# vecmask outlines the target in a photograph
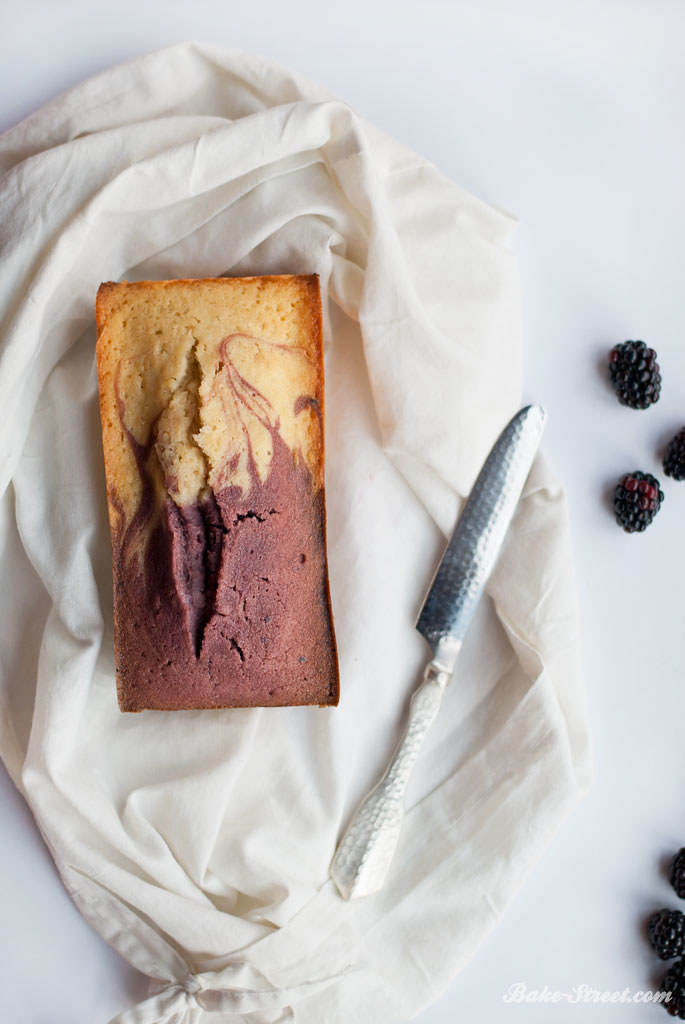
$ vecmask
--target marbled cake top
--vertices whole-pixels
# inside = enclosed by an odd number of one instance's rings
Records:
[[[98,294],[98,363],[115,581],[115,644],[121,707],[207,707],[286,703],[336,703],[337,668],[328,594],[323,493],[323,431],[320,302],[316,276],[106,284]]]

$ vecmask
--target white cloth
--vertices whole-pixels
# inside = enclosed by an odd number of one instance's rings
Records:
[[[68,890],[83,914],[110,944],[155,982],[149,1000],[117,1018],[118,1024],[196,1024],[209,1019],[339,1024],[409,1020],[440,993],[493,925],[590,778],[587,733],[578,666],[575,606],[564,497],[542,458],[536,462],[498,567],[475,619],[439,717],[412,778],[404,829],[390,876],[380,894],[348,905],[328,879],[328,865],[344,825],[390,755],[428,650],[412,624],[447,534],[491,444],[521,400],[516,267],[506,245],[512,220],[470,196],[322,89],[264,60],[206,45],[182,44],[103,73],[51,103],[1,137],[0,476],[0,754],[33,811]],[[342,695],[340,707],[123,715],[117,709],[113,669],[111,571],[94,359],[94,295],[101,280],[319,272],[325,308],[328,520],[331,588],[340,652]]]

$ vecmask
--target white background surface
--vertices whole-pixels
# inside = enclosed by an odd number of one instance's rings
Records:
[[[589,797],[565,824],[499,926],[447,992],[417,1019],[422,1024],[457,1022],[640,1023],[667,1019],[662,1007],[574,1002],[580,985],[606,993],[655,988],[663,971],[643,937],[644,919],[655,908],[679,903],[664,878],[664,860],[685,842],[685,776],[683,646],[685,627],[685,485],[662,479],[667,501],[647,534],[628,537],[613,524],[607,498],[618,475],[639,468],[660,475],[659,457],[669,436],[685,424],[684,230],[685,4],[680,0],[420,0],[348,0],[344,3],[195,1],[93,3],[21,1],[5,17],[0,79],[0,130],[8,127],[65,88],[111,64],[185,38],[203,39],[268,55],[331,88],[366,117],[428,158],[460,185],[519,216],[518,250],[523,292],[526,399],[542,402],[551,414],[544,449],[569,493],[580,599],[586,684],[596,760],[596,781]],[[70,904],[25,805],[0,767],[0,975],[3,1024],[100,1024],[146,993],[146,982],[102,942]],[[620,407],[605,382],[603,360],[612,343],[642,337],[658,350],[664,379],[662,400],[647,412]],[[502,997],[517,983],[565,994],[558,1003],[507,1004]]]

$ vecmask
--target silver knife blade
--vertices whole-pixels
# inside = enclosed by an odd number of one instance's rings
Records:
[[[444,691],[451,678],[458,652],[488,577],[494,565],[536,453],[546,417],[543,408],[534,405],[523,408],[505,428],[487,458],[459,518],[420,613],[417,626],[430,644],[434,656],[424,671],[422,683],[412,696],[408,721],[403,736],[380,780],[359,806],[337,848],[329,870],[342,898],[351,899],[369,895],[380,889],[390,867],[402,825],[406,784],[422,743],[439,710]]]
[[[451,671],[485,585],[496,561],[537,450],[546,419],[546,412],[538,405],[530,405],[520,410],[502,432],[487,458],[460,515],[430,587],[416,624],[432,648],[434,657],[447,671]]]

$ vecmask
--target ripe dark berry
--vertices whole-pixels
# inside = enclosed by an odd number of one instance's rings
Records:
[[[685,848],[681,848],[676,855],[672,863],[670,877],[671,884],[677,894],[681,899],[685,899]]]
[[[614,347],[609,354],[609,377],[620,403],[635,409],[646,409],[659,399],[661,387],[661,377],[656,352],[641,341],[627,341]]]
[[[685,1020],[685,960],[681,959],[672,964],[664,975],[660,988],[661,991],[670,993],[670,998],[662,1004],[670,1015]]]
[[[643,532],[652,521],[659,510],[664,497],[657,479],[650,474],[637,471],[623,475],[615,489],[613,505],[617,523],[627,532]]]
[[[648,923],[648,935],[650,943],[659,958],[665,960],[680,956],[685,952],[685,916],[678,910],[661,909],[651,916]]]
[[[664,472],[668,475],[677,480],[681,480],[685,479],[685,428],[675,435],[669,443],[667,451],[663,461]]]

